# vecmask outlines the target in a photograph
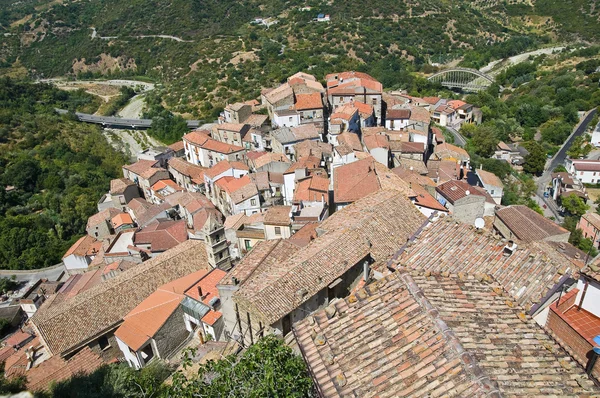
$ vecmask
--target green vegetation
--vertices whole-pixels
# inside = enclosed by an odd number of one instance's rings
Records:
[[[313,383],[302,358],[294,354],[292,350],[284,344],[282,340],[272,336],[266,336],[250,347],[240,356],[231,355],[223,359],[202,364],[198,372],[198,376],[190,379],[186,378],[181,372],[174,374],[172,384],[167,392],[168,396],[185,398],[200,397],[294,397],[298,398],[315,396]]]
[[[16,277],[14,275],[10,278],[6,278],[4,277],[0,278],[0,293],[5,294],[10,291],[13,291],[19,284],[20,283],[16,281]]]
[[[173,372],[167,365],[160,361],[155,361],[139,371],[134,370],[126,364],[117,364],[105,365],[88,375],[80,375],[56,384],[51,387],[51,393],[38,395],[42,398],[51,397],[90,398],[141,398],[165,396],[166,387],[162,383]]]
[[[109,186],[110,179],[119,177],[121,167],[126,161],[123,156],[112,149],[97,127],[74,122],[67,116],[61,117],[54,112],[55,107],[73,110],[86,110],[97,105],[93,97],[80,91],[70,92],[61,91],[48,85],[19,82],[4,78],[0,80],[0,269],[29,269],[50,266],[58,263],[66,250],[85,230],[87,218],[96,212],[96,203]]]

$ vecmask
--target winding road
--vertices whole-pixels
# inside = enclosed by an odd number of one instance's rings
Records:
[[[597,111],[597,109],[595,108],[586,113],[584,117],[575,128],[572,133],[560,149],[551,160],[546,163],[546,167],[544,173],[537,179],[537,195],[548,207],[553,213],[557,221],[562,220],[562,216],[559,214],[554,201],[548,198],[544,198],[543,194],[551,180],[551,172],[558,166],[564,164],[567,154],[567,152],[576,138],[584,133]]]

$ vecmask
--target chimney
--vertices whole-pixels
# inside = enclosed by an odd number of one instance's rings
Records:
[[[202,298],[203,294],[202,290],[200,286],[197,286],[198,294],[200,298],[201,296]]]
[[[513,240],[509,240],[508,244],[504,247],[503,251],[503,255],[506,257],[508,257],[513,254],[516,250],[517,249],[517,245]]]
[[[366,283],[369,279],[370,271],[370,267],[369,262],[365,260],[363,264],[363,278]]]
[[[592,372],[597,360],[599,355],[600,355],[600,348],[598,347],[594,347],[591,353],[590,359],[588,361],[586,367],[586,373],[590,376],[592,376]]]

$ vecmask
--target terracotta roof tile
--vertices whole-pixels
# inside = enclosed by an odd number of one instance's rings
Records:
[[[322,98],[320,93],[316,92],[317,93],[305,94],[296,94],[296,101],[295,106],[296,110],[322,109],[324,107]]]
[[[291,210],[291,206],[272,206],[265,212],[264,217],[264,223],[267,224],[272,225],[287,226],[291,225],[291,220],[290,216]]]
[[[472,276],[438,275],[426,276],[422,273],[396,273],[365,287],[345,300],[341,300],[294,326],[294,334],[314,378],[321,396],[328,397],[353,396],[367,397],[384,396],[543,396],[549,393],[559,396],[586,396],[600,391],[563,349],[539,328],[535,322],[524,314],[518,305],[508,304],[501,287],[493,281],[483,282]]]
[[[115,179],[111,180],[109,193],[117,195],[122,194],[123,194],[126,189],[130,186],[135,185],[135,183],[125,178],[121,178],[119,179]]]
[[[230,169],[244,170],[246,171],[250,170],[248,166],[240,162],[230,162],[226,160],[222,160],[210,168],[204,171],[205,175],[212,179]]]
[[[132,164],[128,165],[124,165],[123,168],[135,174],[140,175],[141,175],[151,169],[155,168],[154,166],[158,164],[159,162],[155,160],[138,160],[138,161]]]
[[[102,246],[102,242],[98,241],[94,238],[88,235],[85,235],[75,242],[64,255],[63,259],[71,255],[84,256],[92,256],[98,253]]]
[[[558,252],[545,242],[534,242],[527,244],[519,244],[516,250],[508,256],[505,252],[506,241],[499,240],[485,231],[478,231],[472,226],[456,222],[447,216],[428,226],[412,243],[402,247],[397,267],[435,272],[463,273],[477,276],[486,279],[491,277],[498,281],[517,302],[528,310],[542,298],[566,272],[571,274],[578,269],[566,256]]]
[[[525,242],[530,242],[540,240],[544,240],[553,236],[568,234],[570,232],[526,206],[520,205],[515,205],[503,208],[496,211],[496,217],[502,221],[515,236],[518,239]]]
[[[371,157],[365,159],[356,161],[336,168],[334,174],[334,202],[341,203],[353,202],[379,190],[387,186],[402,192],[408,194],[409,188],[407,183]]]
[[[403,193],[393,190],[382,190],[342,209],[325,220],[318,229],[323,233],[301,250],[284,240],[277,243],[264,242],[254,248],[226,277],[225,282],[235,276],[241,285],[234,295],[234,301],[242,308],[249,311],[269,325],[280,319],[322,290],[360,261],[369,253],[376,262],[386,262],[402,243],[406,241],[424,222],[425,218],[412,204]],[[275,245],[282,245],[289,250],[294,250],[293,254],[283,253],[279,258],[275,258]],[[298,292],[300,286],[306,292],[300,299]],[[259,246],[260,251],[254,254]]]
[[[179,158],[172,158],[168,160],[168,165],[169,169],[173,169],[185,176],[191,177],[189,178],[193,179],[198,179],[203,180],[204,173],[206,168],[188,162],[183,159]]]
[[[203,241],[189,240],[180,245],[116,276],[64,302],[46,309],[40,308],[31,319],[48,349],[54,354],[64,353],[79,346],[88,339],[112,327],[116,327],[127,313],[136,306],[159,286],[170,281],[200,269],[208,269],[205,247]]]

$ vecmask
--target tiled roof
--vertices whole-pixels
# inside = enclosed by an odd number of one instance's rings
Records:
[[[230,162],[226,160],[222,160],[210,168],[205,170],[204,174],[211,179],[226,171],[230,169],[244,170],[247,171],[249,170],[248,166],[243,163],[239,162]]]
[[[263,95],[269,103],[273,105],[282,100],[289,97],[293,97],[293,91],[288,83],[285,83],[280,86]]]
[[[121,178],[119,179],[115,179],[111,180],[110,186],[110,190],[109,192],[116,195],[123,194],[128,187],[136,184],[133,183],[133,182],[125,178]]]
[[[430,178],[424,175],[419,174],[416,170],[408,170],[400,166],[392,169],[393,172],[405,181],[409,183],[413,183],[418,184],[424,187],[426,186],[435,187],[437,184]]]
[[[327,204],[328,200],[329,180],[330,179],[316,175],[312,175],[298,181],[294,193],[293,201],[296,203],[302,201],[320,201],[323,199]]]
[[[180,191],[184,190],[183,188],[178,185],[173,181],[169,179],[164,179],[156,182],[151,188],[154,191],[158,191],[163,189],[167,187],[171,187],[172,188],[176,191]]]
[[[416,205],[439,211],[445,212],[449,211],[438,201],[424,188],[420,184],[416,183],[410,183],[410,189],[416,194],[412,199],[414,200]]]
[[[287,241],[299,247],[303,247],[307,246],[310,242],[318,237],[318,234],[316,230],[319,227],[320,223],[316,222],[308,222],[301,228],[292,235]]]
[[[244,148],[240,146],[229,144],[215,140],[209,138],[202,146],[202,148],[207,150],[224,154],[227,154],[244,150]]]
[[[456,161],[446,160],[442,160],[442,161],[430,159],[427,164],[428,176],[433,179],[437,179],[440,184],[447,181],[457,179],[459,176],[459,167]]]
[[[525,242],[530,242],[540,240],[544,240],[552,236],[568,234],[568,231],[557,224],[524,205],[514,205],[500,209],[496,211],[496,217],[502,221],[515,236],[518,239]]]
[[[386,113],[386,119],[409,119],[411,114],[411,113],[410,109],[388,109]]]
[[[87,223],[87,228],[89,228],[110,220],[117,215],[121,213],[121,211],[115,208],[111,207],[103,210],[89,217]]]
[[[113,228],[117,228],[123,225],[129,224],[133,224],[133,221],[131,217],[128,213],[120,213],[111,219],[111,223],[113,227]]]
[[[333,82],[335,84],[340,81],[354,79],[364,79],[369,80],[376,81],[376,79],[366,73],[353,71],[345,71],[345,72],[326,74],[326,79],[329,87],[329,82]]]
[[[357,134],[350,132],[345,132],[338,135],[337,138],[339,145],[344,145],[350,148],[354,151],[362,151],[363,147]]]
[[[105,364],[102,358],[94,351],[87,346],[71,358],[66,360],[57,355],[30,369],[25,375],[27,379],[27,388],[32,391],[50,390],[50,383],[56,383],[67,380],[76,375],[89,374],[101,366]]]
[[[574,264],[566,257],[545,242],[533,242],[529,244],[519,244],[516,250],[510,255],[505,252],[506,240],[501,240],[484,231],[478,231],[472,226],[456,222],[449,217],[445,217],[429,225],[417,238],[404,246],[397,262],[398,267],[435,272],[462,273],[476,276],[485,280],[492,278],[498,281],[519,304],[529,310],[531,306],[541,300],[545,295],[565,273],[572,273],[577,270]]]
[[[175,221],[169,220],[155,220],[134,234],[134,244],[137,246],[144,244],[149,244],[151,252],[162,252],[172,248],[185,241],[188,239],[186,220],[179,220]]]
[[[387,136],[383,134],[374,134],[376,135],[364,136],[363,141],[366,147],[369,151],[378,148],[389,148],[390,146],[389,140]]]
[[[480,179],[483,184],[488,185],[499,187],[503,187],[503,184],[499,177],[492,173],[481,169],[476,169],[476,173]]]
[[[228,193],[234,203],[237,204],[242,202],[258,194],[258,190],[256,184],[254,184],[248,175],[245,175],[240,178],[228,177],[223,177],[216,181],[217,185]]]
[[[426,102],[431,105],[434,105],[442,98],[438,97],[423,97],[422,99]]]
[[[253,161],[254,167],[257,169],[262,167],[270,163],[275,162],[279,162],[291,164],[291,161],[287,158],[285,154],[273,152],[265,152],[263,155],[257,158]]]
[[[402,169],[417,173],[423,175],[428,173],[428,169],[424,162],[420,160],[405,158],[398,159],[399,164],[398,169]]]
[[[379,134],[384,134],[388,133],[388,130],[383,126],[374,126],[372,127],[363,127],[361,130],[363,137]]]
[[[224,130],[228,131],[241,133],[249,129],[249,125],[248,124],[240,123],[222,123],[220,124],[216,124],[213,128],[216,130]]]
[[[179,158],[172,158],[168,160],[168,167],[173,169],[185,176],[187,176],[193,179],[198,179],[203,180],[204,173],[206,168],[188,162],[183,159]]]
[[[272,206],[265,212],[264,217],[264,224],[272,225],[287,226],[291,225],[290,213],[291,211],[291,206]]]
[[[168,146],[168,148],[169,148],[176,152],[183,151],[184,149],[184,145],[183,141],[178,141]]]
[[[466,182],[461,180],[451,180],[437,186],[436,191],[443,196],[446,200],[452,204],[455,204],[455,202],[469,195],[472,195],[485,197],[485,195],[470,185]]]
[[[339,81],[339,84],[335,85],[331,85],[328,81],[328,95],[342,95],[368,93],[382,93],[383,89],[382,84],[372,78],[370,79],[358,78],[350,81],[344,80],[344,82]]]
[[[218,293],[217,284],[225,277],[227,273],[221,269],[215,268],[200,278],[196,283],[185,290],[184,294],[198,301],[208,305],[214,297],[218,297]],[[201,291],[202,296],[199,295]]]
[[[283,174],[287,174],[295,172],[295,170],[304,168],[311,169],[315,169],[320,167],[321,159],[314,156],[309,156],[305,157],[301,157],[298,161],[293,163]]]
[[[130,201],[128,205],[134,216],[138,225],[143,226],[144,225],[159,215],[163,212],[169,210],[171,207],[168,202],[168,201],[159,205],[153,204],[148,202],[142,198],[135,198]],[[168,195],[167,198],[168,198],[174,195]]]
[[[503,289],[492,281],[484,282],[470,276],[412,273],[391,275],[364,288],[346,299],[338,301],[294,326],[294,333],[322,397],[335,397],[474,396],[582,396],[595,395],[600,391],[563,349],[540,329],[538,325],[505,295]]]
[[[333,145],[319,141],[310,140],[306,140],[301,142],[294,145],[294,150],[296,155],[298,159],[309,156],[314,156],[320,158],[324,156],[331,156],[333,152]]]
[[[75,242],[68,250],[64,255],[63,259],[71,255],[84,256],[91,256],[97,254],[100,250],[102,246],[102,242],[98,241],[94,238],[88,235],[85,235]]]
[[[354,101],[353,103],[354,105],[358,110],[361,117],[366,118],[372,117],[374,113],[374,109],[373,106],[359,101]]]
[[[202,145],[208,140],[210,139],[209,135],[209,131],[205,130],[202,130],[198,131],[194,131],[187,134],[183,136],[183,141],[186,141],[192,144],[201,146]]]
[[[349,103],[341,106],[335,109],[334,113],[331,113],[330,120],[338,119],[342,119],[347,121],[351,120],[358,111],[358,108],[353,105],[353,103]]]
[[[448,333],[451,329],[441,321],[419,289],[409,278],[406,282],[396,275],[391,275],[362,289],[348,298],[338,301],[321,311],[294,325],[294,334],[315,381],[319,397],[359,397],[363,398],[382,397],[455,396],[474,397],[486,396],[496,389],[475,363],[474,358],[466,352],[454,334]]]
[[[206,324],[212,326],[222,317],[222,313],[218,311],[210,310],[202,317],[201,321]]]
[[[422,107],[409,104],[409,109],[410,107],[411,113],[410,120],[418,122],[427,124],[430,123],[431,118],[430,114],[426,109]]]
[[[207,274],[206,269],[197,271],[159,287],[156,291],[151,294],[132,310],[123,318],[123,322],[115,332],[115,336],[125,343],[132,350],[137,351],[143,347],[147,341],[155,335],[178,307],[184,297],[184,292],[192,286],[201,278]]]
[[[51,353],[56,354],[67,352],[78,347],[86,341],[103,332],[118,325],[126,314],[155,290],[158,286],[200,269],[207,269],[208,265],[204,242],[189,239],[178,246],[116,276],[64,302],[46,309],[40,308],[32,318],[32,322]]]
[[[400,150],[402,153],[406,153],[421,154],[425,152],[425,144],[421,142],[400,142]]]
[[[359,160],[336,168],[334,174],[334,202],[341,203],[353,202],[383,188],[387,187],[398,190],[406,194],[409,190],[408,185],[396,175],[371,157],[365,159]]]
[[[600,215],[594,212],[589,212],[582,215],[582,218],[585,220],[597,229],[600,230]]]
[[[322,109],[324,107],[320,92],[319,94],[317,91],[316,93],[306,94],[300,94],[296,95],[296,101],[295,106],[296,110]]]
[[[253,127],[259,128],[265,123],[268,118],[268,115],[256,114],[250,114],[243,122]],[[246,137],[250,137],[250,134],[247,134]]]
[[[239,288],[234,295],[234,301],[246,310],[250,311],[269,325],[274,323],[322,290],[369,254],[378,264],[387,261],[402,243],[406,241],[424,222],[425,218],[411,203],[404,194],[394,190],[382,190],[342,209],[325,220],[318,229],[323,233],[302,249],[291,255],[283,256],[284,262],[269,258],[271,251],[263,249],[257,265],[256,257],[252,256],[253,262],[246,267],[253,268],[252,275],[256,278],[243,282],[243,276],[236,276],[241,283]],[[274,263],[274,268],[260,265],[266,259]],[[234,273],[246,261],[245,257],[240,264],[232,269]]]
[[[137,175],[141,175],[149,170],[159,163],[158,161],[154,160],[138,160],[138,161],[132,164],[128,165],[124,165],[123,168]]]
[[[434,153],[439,160],[466,160],[471,159],[469,155],[464,149],[446,142],[435,147]]]
[[[600,171],[600,160],[572,160],[573,164],[574,167],[576,171],[589,171],[596,172]]]

